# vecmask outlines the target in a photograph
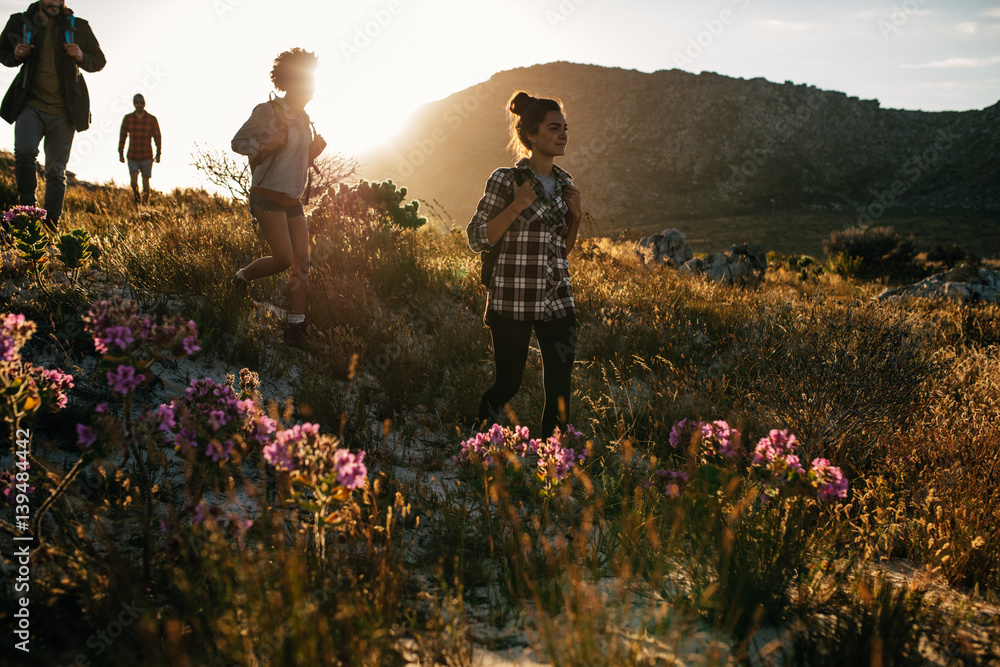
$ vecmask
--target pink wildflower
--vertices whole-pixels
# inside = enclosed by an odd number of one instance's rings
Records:
[[[356,489],[363,486],[367,475],[367,471],[366,467],[363,463],[365,452],[361,451],[356,455],[345,449],[338,449],[334,454],[334,465],[338,469],[337,476],[337,482],[342,486],[348,489]]]

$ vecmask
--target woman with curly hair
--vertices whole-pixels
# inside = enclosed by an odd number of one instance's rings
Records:
[[[285,94],[257,106],[232,140],[232,150],[249,157],[252,174],[249,205],[272,255],[260,258],[235,273],[238,284],[247,285],[254,280],[292,268],[287,285],[287,321],[290,341],[301,341],[304,329],[309,267],[309,234],[301,201],[306,187],[309,167],[326,147],[326,142],[317,134],[314,138],[305,106],[313,98],[315,86],[314,77],[318,59],[314,53],[296,47],[277,56],[270,74],[275,89]]]
[[[476,213],[466,228],[470,247],[492,262],[492,271],[484,271],[484,283],[489,283],[485,321],[491,330],[495,357],[495,381],[481,399],[477,425],[498,420],[501,411],[520,388],[533,329],[542,355],[545,401],[542,419],[542,438],[550,436],[557,425],[565,431],[571,395],[571,372],[575,357],[576,335],[575,307],[567,257],[575,242],[582,217],[581,197],[569,174],[554,164],[554,159],[565,154],[568,127],[559,101],[534,97],[523,91],[515,94],[508,103],[511,139],[510,146],[521,159],[511,168],[499,168],[490,176]]]

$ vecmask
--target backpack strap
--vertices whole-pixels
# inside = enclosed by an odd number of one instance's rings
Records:
[[[65,39],[67,44],[71,44],[75,43],[75,15],[71,14],[68,16],[70,28],[64,32]]]
[[[21,15],[22,25],[22,44],[31,45],[34,32],[34,27],[31,21],[29,21],[28,14],[24,11]]]

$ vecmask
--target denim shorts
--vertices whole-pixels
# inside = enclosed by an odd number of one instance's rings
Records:
[[[289,206],[284,206],[270,198],[255,192],[251,192],[249,199],[249,206],[252,212],[254,208],[259,208],[264,211],[271,212],[280,212],[285,214],[288,219],[305,216],[302,204],[299,202]]]
[[[144,178],[151,178],[151,173],[153,161],[152,159],[140,161],[135,161],[131,159],[127,161],[130,174],[140,172]]]

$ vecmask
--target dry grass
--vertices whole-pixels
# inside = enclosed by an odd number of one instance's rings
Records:
[[[883,306],[870,301],[881,286],[793,268],[773,271],[758,292],[733,290],[644,265],[630,244],[588,240],[571,260],[580,326],[572,420],[592,442],[589,463],[558,496],[544,501],[503,480],[489,488],[457,477],[447,458],[456,452],[490,377],[489,332],[482,326],[478,263],[460,235],[393,231],[366,215],[323,204],[313,213],[309,353],[283,349],[249,302],[237,299],[229,279],[236,267],[264,251],[246,212],[195,190],[164,195],[145,215],[131,210],[128,191],[105,189],[92,193],[70,191],[67,219],[99,238],[100,257],[79,291],[60,291],[55,302],[39,302],[9,256],[3,269],[11,284],[0,311],[27,311],[65,352],[59,358],[83,368],[92,354],[77,322],[87,302],[125,291],[148,311],[178,311],[198,322],[208,356],[280,378],[293,366],[300,369],[286,423],[305,418],[367,451],[373,485],[358,502],[352,529],[335,533],[323,561],[297,516],[265,511],[241,542],[220,530],[173,541],[160,534],[152,579],[144,581],[134,545],[137,469],[105,462],[105,482],[76,489],[52,520],[52,537],[37,571],[38,642],[49,659],[70,662],[79,652],[110,665],[132,663],[141,654],[149,664],[403,664],[407,645],[428,664],[470,664],[468,640],[505,648],[480,626],[525,627],[523,640],[555,664],[724,664],[761,652],[755,631],[772,632],[768,655],[819,664],[847,651],[866,656],[878,645],[907,665],[923,644],[945,646],[944,634],[953,624],[994,621],[941,614],[917,592],[862,578],[878,560],[905,557],[982,596],[1000,586],[1000,312],[996,307],[917,303]],[[671,501],[643,489],[651,467],[684,467],[686,457],[666,444],[671,425],[683,417],[724,418],[739,426],[750,446],[770,428],[792,428],[812,456],[826,456],[852,476],[852,496],[838,508],[801,503],[758,508],[755,487],[739,469],[712,492]],[[80,397],[65,417],[39,424],[46,459],[58,474],[71,462],[71,430],[94,402]],[[148,611],[98,659],[86,641],[134,597]],[[225,468],[218,476],[219,499],[250,491],[266,498],[267,481],[249,455],[247,466]],[[510,408],[531,426],[543,402],[538,363],[529,363],[523,389]],[[185,485],[175,481],[153,497],[164,508],[183,514]],[[254,299],[281,301],[284,285],[275,277],[253,287]],[[11,586],[3,587],[3,609],[13,609]],[[177,471],[164,462],[160,475],[177,480]]]

